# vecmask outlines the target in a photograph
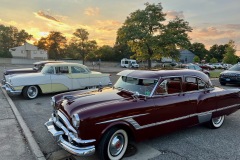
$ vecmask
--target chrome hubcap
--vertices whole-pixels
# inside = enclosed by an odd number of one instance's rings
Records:
[[[116,134],[113,138],[110,144],[109,151],[112,156],[116,156],[120,154],[124,146],[125,140],[124,142],[124,138],[122,134]]]
[[[214,124],[218,124],[221,123],[222,119],[222,116],[214,118],[213,117],[213,122]]]
[[[37,92],[37,88],[33,86],[31,87],[29,87],[28,92],[28,96],[31,98],[36,96],[38,91]]]

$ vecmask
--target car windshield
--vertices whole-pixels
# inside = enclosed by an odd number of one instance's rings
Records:
[[[195,65],[196,70],[201,71],[202,69],[197,65]]]
[[[41,69],[41,73],[46,74],[53,74],[54,72],[54,68],[51,66],[44,66],[42,70]]]
[[[238,64],[235,65],[228,69],[231,71],[240,71],[240,65]]]
[[[156,84],[157,84],[158,80],[154,79],[144,79],[129,77],[125,76],[121,76],[116,83],[115,82],[114,88],[121,90],[127,91],[133,93],[139,93],[140,95],[149,96],[152,92]]]

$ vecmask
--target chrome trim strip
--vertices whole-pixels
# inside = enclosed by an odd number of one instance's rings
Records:
[[[147,115],[150,113],[146,113],[144,114],[134,115],[132,116],[124,117],[110,120],[97,123],[95,124],[102,124],[106,123],[113,122],[121,120],[125,120],[129,118],[133,118],[141,116]]]
[[[105,123],[114,122],[119,120],[123,120],[131,124],[136,130],[141,129],[147,128],[151,127],[168,123],[185,119],[190,118],[196,116],[200,117],[201,116],[206,116],[213,113],[214,112],[220,111],[231,108],[239,106],[240,108],[240,104],[236,104],[232,105],[225,107],[208,111],[199,113],[192,114],[185,116],[180,117],[172,119],[159,122],[157,122],[141,126],[138,122],[136,122],[133,118],[137,117],[142,116],[148,115],[150,113],[136,115],[125,117],[114,119],[97,123],[95,124],[101,124]]]

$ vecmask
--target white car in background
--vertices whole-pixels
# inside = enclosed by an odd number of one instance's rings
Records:
[[[220,63],[215,63],[211,64],[215,69],[224,69],[223,65]]]
[[[13,75],[9,75],[5,77],[5,85],[1,86],[11,95],[18,95],[22,94],[25,99],[33,99],[37,97],[41,93],[45,94],[46,93],[50,93],[68,91],[82,89],[86,89],[94,87],[100,87],[104,86],[111,85],[110,76],[109,74],[103,74],[99,72],[90,71],[87,66],[76,63],[47,63],[39,73],[33,73]]]
[[[228,70],[230,68],[234,65],[230,64],[223,64],[224,69]]]

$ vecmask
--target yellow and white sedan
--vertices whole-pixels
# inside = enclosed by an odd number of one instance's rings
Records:
[[[37,73],[22,74],[14,75],[10,75],[6,77],[6,83],[1,87],[6,90],[8,94],[13,95],[18,95],[22,94],[26,99],[33,99],[37,97],[41,93],[43,94],[48,93],[68,91],[82,89],[86,89],[94,87],[100,87],[110,85],[112,84],[110,80],[109,74],[105,74],[98,72],[90,71],[87,66],[81,64],[75,63],[49,63],[44,66],[41,72]]]

